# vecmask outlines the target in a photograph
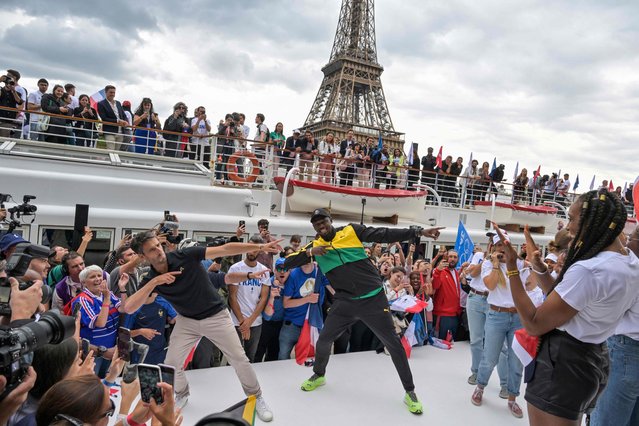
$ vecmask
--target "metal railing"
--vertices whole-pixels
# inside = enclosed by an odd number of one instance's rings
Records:
[[[376,143],[359,151],[349,149],[341,156],[338,143],[334,143],[323,155],[319,153],[317,140],[312,145],[312,149],[302,149],[304,139],[261,142],[239,137],[233,129],[223,126],[208,134],[192,135],[190,121],[182,118],[184,132],[165,131],[159,128],[159,123],[145,126],[121,125],[103,120],[86,118],[78,114],[56,114],[40,111],[30,115],[39,118],[25,124],[24,117],[13,120],[5,118],[0,119],[0,136],[45,141],[54,144],[155,156],[186,159],[198,163],[199,167],[211,170],[211,184],[249,187],[274,188],[273,176],[283,177],[293,167],[299,168],[297,180],[316,182],[334,186],[418,191],[421,185],[427,185],[440,196],[442,205],[461,208],[472,208],[478,201],[490,201],[493,195],[497,201],[525,205],[557,204],[566,207],[575,199],[578,194],[557,192],[557,186],[542,187],[491,181],[486,173],[469,177],[408,167],[406,156],[377,156],[377,161],[371,161],[377,148]],[[435,197],[429,193],[426,203],[436,203]],[[0,111],[23,112],[17,109],[0,107]]]

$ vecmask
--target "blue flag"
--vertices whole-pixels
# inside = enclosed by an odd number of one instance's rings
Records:
[[[495,156],[493,162],[492,167],[490,173],[492,174],[495,169],[497,168],[496,162],[496,158]]]
[[[377,149],[380,151],[383,149],[383,141],[381,131],[379,134],[378,145]]]
[[[456,269],[461,269],[461,264],[467,261],[469,262],[472,258],[474,250],[474,244],[471,238],[466,229],[461,221],[459,223],[457,237],[454,249],[458,254],[459,258]]]
[[[577,175],[575,182],[573,186],[573,191],[574,191],[578,188],[579,184],[579,175]]]

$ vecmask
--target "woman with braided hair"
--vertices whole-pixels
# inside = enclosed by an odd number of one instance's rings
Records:
[[[530,234],[526,228],[527,257],[539,279],[540,286],[547,295],[546,300],[536,308],[522,287],[517,266],[517,253],[495,225],[496,230],[504,243],[508,277],[511,281],[510,289],[522,324],[530,335],[542,337],[536,358],[527,367],[528,385],[526,395],[530,425],[580,425],[583,414],[591,412],[599,395],[606,386],[609,372],[609,359],[606,341],[614,332],[623,315],[639,299],[639,287],[635,282],[639,272],[639,259],[622,245],[618,237],[622,231],[627,218],[626,209],[619,198],[605,189],[582,194],[568,211],[569,222],[567,228],[573,238],[569,247],[564,266],[556,280],[552,281]]]

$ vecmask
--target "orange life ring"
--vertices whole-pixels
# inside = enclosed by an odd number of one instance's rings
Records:
[[[234,182],[239,183],[251,183],[255,182],[259,174],[259,163],[256,157],[253,153],[246,151],[235,151],[229,158],[227,166],[227,170],[228,178]],[[246,178],[238,176],[237,161],[242,157],[249,159],[252,165],[252,171]]]

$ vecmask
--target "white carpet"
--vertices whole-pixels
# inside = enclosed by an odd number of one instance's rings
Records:
[[[367,352],[332,356],[327,369],[327,384],[310,393],[300,391],[300,384],[313,373],[311,368],[299,366],[292,360],[254,364],[264,395],[275,415],[272,424],[283,425],[414,425],[527,425],[526,406],[523,396],[525,384],[521,388],[522,395],[518,400],[525,414],[524,419],[516,419],[508,412],[506,400],[498,398],[499,386],[496,370],[484,394],[484,404],[480,407],[472,406],[470,399],[474,387],[467,384],[470,361],[470,350],[467,342],[458,342],[450,352],[431,347],[414,348],[410,362],[418,395],[426,410],[420,417],[409,413],[403,403],[404,391],[389,356]],[[187,372],[191,391],[189,402],[184,411],[184,425],[192,425],[205,415],[223,410],[245,398],[241,387],[231,366]],[[256,424],[263,424],[257,417]]]

